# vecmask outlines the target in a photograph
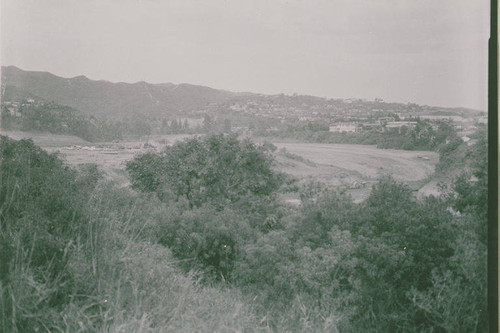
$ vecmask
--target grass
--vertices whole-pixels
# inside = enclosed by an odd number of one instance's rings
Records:
[[[169,249],[150,241],[155,226],[154,215],[145,218],[138,206],[144,203],[136,200],[121,217],[111,214],[115,209],[110,202],[105,201],[117,197],[105,192],[117,190],[108,188],[96,195],[95,201],[98,205],[95,210],[94,228],[97,251],[93,251],[92,260],[99,273],[98,295],[103,295],[99,301],[103,312],[100,316],[103,320],[100,330],[108,332],[180,332],[213,331],[223,332],[242,331],[259,327],[259,322],[249,306],[245,305],[238,291],[228,288],[202,286],[193,271],[186,276],[176,267],[176,262]],[[74,263],[82,263],[78,259]],[[81,253],[76,258],[82,258]]]
[[[155,227],[154,214],[148,215],[138,205],[144,204],[141,198],[135,197],[125,189],[117,189],[104,182],[93,193],[88,203],[89,213],[88,226],[84,234],[69,242],[64,250],[67,264],[59,276],[48,278],[53,269],[52,263],[42,269],[33,265],[31,259],[34,246],[26,250],[14,234],[14,257],[10,266],[10,280],[1,285],[0,310],[3,320],[0,324],[0,331],[9,332],[231,332],[249,332],[270,330],[256,315],[251,305],[244,300],[240,292],[225,285],[209,286],[200,284],[197,273],[192,271],[187,276],[176,266],[176,262],[169,249],[152,242],[152,231]],[[64,291],[69,300],[63,301],[57,297]]]
[[[41,271],[30,262],[34,246],[23,249],[18,240],[14,241],[14,259],[11,264],[10,282],[0,286],[2,291],[0,301],[2,318],[9,318],[9,323],[0,323],[5,332],[221,332],[306,332],[337,332],[337,323],[341,318],[329,313],[322,317],[320,311],[299,296],[294,301],[294,305],[284,308],[266,308],[261,301],[222,281],[212,285],[201,282],[200,272],[192,271],[186,274],[177,266],[178,262],[169,249],[154,242],[154,237],[157,226],[155,217],[164,213],[158,202],[142,197],[126,189],[118,189],[103,181],[94,191],[88,203],[89,221],[84,233],[66,245],[64,252],[68,262],[60,275],[52,279],[47,275],[54,270],[51,263]],[[62,301],[58,298],[63,291],[69,299]]]
[[[105,300],[108,304],[109,318],[115,318],[103,326],[104,330],[110,332],[152,332],[241,331],[259,327],[259,322],[247,305],[243,303],[238,292],[219,288],[201,287],[193,274],[184,277],[173,265],[174,260],[166,248],[148,243],[135,243],[117,254],[122,257],[117,259],[121,266],[118,279],[104,286],[109,296]]]

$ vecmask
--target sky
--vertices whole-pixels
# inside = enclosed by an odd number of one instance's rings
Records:
[[[489,34],[489,0],[188,0],[0,0],[0,61],[2,65],[13,65],[25,70],[47,71],[63,77],[86,76],[91,79],[118,82],[185,83],[198,84],[220,89],[270,94],[305,94],[331,98],[380,98],[392,102],[414,103],[450,107],[467,107],[487,111],[487,45]]]

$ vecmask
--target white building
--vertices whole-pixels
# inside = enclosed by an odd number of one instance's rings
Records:
[[[388,128],[400,128],[404,126],[408,127],[409,128],[415,128],[417,124],[417,122],[405,121],[395,121],[391,122],[387,122],[385,127]]]
[[[464,143],[468,143],[471,139],[471,138],[467,136],[463,136],[461,137]]]
[[[395,118],[393,117],[379,117],[377,121],[380,125],[384,125],[390,122],[394,122],[395,120]]]
[[[488,117],[486,116],[487,117],[482,117],[478,119],[477,120],[478,123],[483,124],[487,124],[488,122]]]
[[[329,128],[330,133],[331,132],[344,133],[349,133],[358,132],[361,130],[360,129],[356,123],[346,123],[338,122],[340,123],[331,124]]]

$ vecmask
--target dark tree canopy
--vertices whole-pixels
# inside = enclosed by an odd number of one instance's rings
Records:
[[[165,191],[169,191],[178,199],[182,197],[186,198],[191,206],[199,206],[207,201],[217,205],[223,205],[229,202],[235,202],[247,195],[266,196],[271,194],[280,186],[281,177],[271,169],[273,161],[267,146],[258,146],[248,140],[240,140],[234,135],[214,135],[203,138],[193,138],[180,142],[168,147],[161,153],[148,153],[140,156],[126,164],[134,187],[147,192],[155,192],[161,195]]]

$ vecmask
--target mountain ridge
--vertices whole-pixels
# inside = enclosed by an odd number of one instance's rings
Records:
[[[291,100],[296,99],[297,95],[289,96],[282,94],[262,94],[247,92],[233,92],[200,85],[185,83],[176,84],[168,82],[162,83],[151,83],[140,81],[132,83],[122,82],[113,82],[105,80],[93,80],[83,75],[67,78],[61,77],[46,71],[26,71],[14,66],[1,66],[2,94],[6,86],[18,88],[33,96],[77,109],[90,116],[106,119],[130,119],[139,117],[158,118],[182,115],[187,112],[206,109],[213,105],[221,105],[230,102],[240,102],[242,98],[267,103],[284,99]],[[484,111],[460,107],[449,108],[437,107],[431,107],[435,110],[456,113],[484,113]],[[306,95],[297,96],[308,103],[323,103],[331,99]],[[342,101],[356,100],[364,101],[361,99],[336,99]],[[405,105],[402,103],[388,103],[384,104]],[[365,103],[374,103],[369,101]]]
[[[181,111],[192,111],[210,104],[223,102],[240,94],[198,85],[165,83],[153,84],[142,81],[131,83],[120,82],[116,83],[104,80],[92,80],[83,75],[68,78],[60,77],[49,72],[39,71],[26,71],[14,66],[1,66],[2,86],[14,86],[40,98],[75,108],[89,115],[104,117],[132,117],[136,115],[151,116],[160,116]]]

